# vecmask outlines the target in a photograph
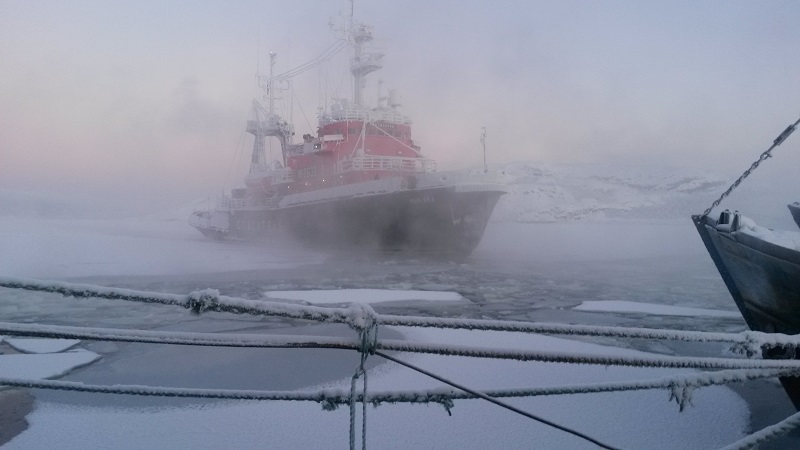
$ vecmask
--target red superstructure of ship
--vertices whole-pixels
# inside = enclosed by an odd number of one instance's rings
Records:
[[[295,129],[275,112],[273,94],[278,83],[312,66],[307,64],[280,75],[274,75],[275,54],[270,54],[270,76],[259,76],[259,84],[265,91],[266,107],[254,99],[246,131],[254,136],[252,159],[244,188],[233,189],[230,195],[223,196],[214,209],[192,213],[190,224],[208,236],[216,238],[258,239],[287,231],[301,241],[327,246],[359,246],[465,255],[470,253],[479,242],[496,202],[505,191],[498,181],[485,173],[438,172],[434,161],[424,157],[419,146],[412,140],[412,121],[399,111],[400,103],[395,90],[384,97],[379,90],[377,106],[363,106],[362,96],[365,76],[382,68],[383,53],[372,48],[373,31],[370,26],[352,23],[344,29],[343,38],[315,60],[322,61],[346,47],[351,47],[350,72],[353,78],[353,99],[335,99],[328,110],[320,115],[316,135],[304,134],[300,143],[293,143]],[[280,146],[280,159],[269,161],[265,151],[267,139],[276,139]]]

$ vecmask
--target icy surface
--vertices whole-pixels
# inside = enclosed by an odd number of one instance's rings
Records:
[[[5,342],[12,347],[21,352],[26,353],[57,353],[62,352],[80,343],[80,340],[70,339],[56,339],[34,338],[14,338],[6,337]]]
[[[725,311],[709,309],[685,307],[623,301],[606,300],[608,301],[587,301],[582,303],[574,308],[575,310],[588,311],[595,311],[629,313],[680,316],[700,316],[723,317],[740,317],[740,313],[732,311]]]
[[[0,224],[0,275],[46,278],[96,277],[86,283],[183,294],[212,287],[227,295],[258,299],[266,292],[340,288],[456,291],[471,302],[430,301],[424,306],[404,307],[388,301],[374,305],[378,312],[456,317],[599,324],[732,331],[743,331],[743,321],[713,316],[658,316],[650,312],[634,319],[600,312],[587,314],[571,309],[585,300],[624,300],[723,309],[733,304],[689,221],[661,221],[645,227],[632,223],[491,223],[480,246],[469,260],[437,262],[383,255],[372,256],[330,255],[278,245],[246,245],[209,241],[185,224],[185,218],[122,221],[34,220],[4,217]],[[294,448],[346,448],[348,417],[346,408],[324,413],[318,404],[245,402],[178,402],[164,398],[154,407],[130,407],[130,396],[104,396],[45,402],[53,393],[36,390],[38,409],[26,418],[32,426],[8,444],[8,448],[220,448]],[[715,448],[739,438],[748,430],[749,408],[741,398],[728,388],[704,388],[695,392],[694,403],[681,414],[667,391],[561,396],[511,402],[624,448]],[[112,344],[114,357],[67,376],[73,381],[119,384],[132,381],[169,386],[192,386],[205,373],[213,374],[207,387],[226,387],[233,379],[251,388],[270,389],[278,378],[296,388],[317,389],[321,373],[331,389],[347,389],[355,365],[337,355],[307,357],[305,352],[288,363],[284,353],[268,352],[258,364],[238,349],[201,349],[176,346]],[[458,401],[450,418],[440,406],[388,405],[369,409],[368,437],[372,448],[518,448],[521,442],[541,442],[541,448],[592,448],[576,439],[505,412],[480,400]],[[276,327],[281,335],[297,328],[283,321],[218,314],[195,316],[180,308],[104,300],[63,298],[58,295],[0,289],[0,317],[17,322],[164,330],[235,332]],[[471,357],[402,356],[473,388],[498,388],[656,378],[683,371],[590,367],[572,365],[481,361]],[[514,345],[532,349],[602,352],[602,346],[504,333],[460,333],[402,329],[410,338],[492,346]],[[386,363],[370,370],[370,390],[424,389],[438,384]],[[672,354],[669,344],[653,343],[635,347]],[[772,410],[784,394],[777,391],[768,408]],[[55,358],[65,354],[15,356]],[[291,372],[294,365],[303,363],[304,372]],[[282,371],[264,375],[274,365]]]
[[[777,231],[758,225],[751,219],[744,216],[740,216],[740,225],[739,232],[751,235],[765,241],[793,250],[800,251],[800,232],[784,230]]]
[[[460,294],[453,292],[431,291],[391,290],[367,289],[342,289],[340,290],[319,290],[297,291],[272,291],[264,293],[266,297],[272,299],[298,300],[318,304],[337,304],[350,302],[375,303],[408,300],[439,301],[459,301],[464,299]]]
[[[38,379],[59,377],[77,368],[92,363],[101,357],[97,354],[83,349],[78,349],[60,353],[38,354],[20,354],[0,355],[0,377]]]

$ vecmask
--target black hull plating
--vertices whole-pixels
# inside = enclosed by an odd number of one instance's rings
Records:
[[[798,226],[799,228],[800,226],[800,203],[796,202],[791,204],[787,205],[791,213],[794,220]]]
[[[450,186],[420,190],[407,190],[366,196],[342,198],[277,209],[253,210],[240,210],[221,214],[229,214],[229,228],[223,236],[227,239],[257,240],[274,239],[288,233],[302,243],[328,248],[345,248],[358,247],[464,256],[470,254],[479,243],[498,199],[505,192],[492,190],[457,192]],[[216,238],[222,237],[217,230],[206,230],[195,225],[205,235]]]
[[[751,330],[789,334],[800,334],[800,252],[772,244],[748,234],[726,231],[724,227],[720,230],[716,221],[707,217],[693,215],[693,220],[702,239],[710,255],[743,317]],[[796,408],[800,411],[800,378],[780,378],[784,387]],[[795,355],[769,353],[763,356],[774,358],[787,358]]]
[[[495,205],[502,191],[454,192],[450,187],[436,189],[403,191],[363,197],[356,197],[287,208],[282,213],[289,230],[301,241],[326,246],[365,246],[392,250],[467,255],[473,251],[480,241]]]

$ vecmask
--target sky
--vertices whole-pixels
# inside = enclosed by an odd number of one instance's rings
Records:
[[[598,163],[683,166],[738,176],[787,125],[800,118],[800,58],[796,57],[796,43],[800,41],[800,3],[788,1],[475,1],[356,1],[355,20],[372,24],[386,53],[384,70],[370,76],[366,98],[374,98],[377,78],[401,93],[403,112],[414,120],[413,138],[442,170],[481,165],[480,127],[486,127],[488,162]],[[312,59],[334,41],[328,22],[339,23],[350,2],[330,0],[266,1],[0,1],[0,189],[50,192],[54,195],[79,195],[99,205],[114,203],[140,208],[178,205],[217,194],[241,182],[251,144],[243,130],[252,99],[260,95],[254,76],[260,53],[262,71],[269,51],[276,52],[279,73]],[[351,96],[341,60],[295,78],[292,91],[283,92],[283,113],[294,121],[298,136],[315,130],[321,94]],[[781,148],[773,169],[778,175],[800,161],[800,137]]]

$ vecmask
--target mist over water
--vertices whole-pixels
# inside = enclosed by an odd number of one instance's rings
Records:
[[[479,246],[466,258],[435,258],[422,254],[309,247],[278,236],[259,243],[209,241],[185,222],[193,210],[212,208],[218,196],[244,184],[253,138],[244,132],[250,101],[262,97],[252,73],[265,70],[268,51],[278,52],[278,73],[316,57],[334,38],[326,23],[340,23],[349,12],[349,2],[199,2],[191,6],[169,1],[143,6],[138,3],[79,2],[0,2],[0,275],[52,279],[182,294],[206,288],[250,299],[265,299],[268,291],[347,289],[443,291],[460,295],[461,301],[436,303],[417,299],[383,302],[373,307],[382,313],[735,332],[746,329],[741,318],[575,309],[584,302],[608,301],[734,312],[735,306],[689,219],[709,206],[797,116],[800,94],[794,90],[800,59],[790,57],[800,36],[798,3],[727,2],[610,3],[514,1],[497,5],[479,2],[355,2],[356,18],[372,24],[386,51],[385,71],[369,80],[364,92],[370,106],[379,99],[378,78],[402,93],[402,112],[413,119],[413,139],[440,169],[482,170],[481,128],[486,126],[488,170],[502,178],[509,192],[501,198]],[[334,358],[316,365],[317,352],[288,357],[278,351],[263,352],[257,365],[246,352],[202,352],[146,345],[85,344],[104,359],[65,377],[71,381],[203,386],[260,388],[267,377],[279,388],[306,388],[347,378],[356,360]],[[299,326],[294,322],[217,314],[194,316],[183,310],[110,301],[68,299],[0,288],[0,316],[4,321],[182,331],[345,335],[349,330]],[[721,416],[709,445],[719,446],[750,430],[784,418],[792,409],[775,383],[763,382],[748,390],[720,389],[688,419],[648,397],[639,418],[654,412],[690,437],[704,433],[704,422]],[[800,135],[792,135],[715,210],[738,210],[765,227],[797,231],[785,204],[799,200]],[[166,425],[208,423],[202,402],[65,396],[36,392],[40,418],[81,429],[86,406],[132,414],[115,420],[157,427],[136,409],[162,408],[176,416],[157,416]],[[296,125],[296,137],[316,131],[317,113],[333,97],[351,97],[347,55],[343,54],[279,92],[278,110]],[[607,340],[601,343],[659,354],[719,355],[723,348]],[[587,415],[577,423],[648,446],[645,428],[610,429],[600,416]],[[275,414],[314,419],[323,430],[336,429],[339,416],[319,417],[318,410],[289,407]],[[57,428],[32,424],[25,442],[42,445]],[[464,364],[456,375],[485,372],[512,379],[518,366],[493,372]],[[567,420],[586,405],[554,402],[550,409]],[[511,440],[526,425],[498,422]],[[244,435],[241,446],[263,445],[263,436]],[[225,417],[271,420],[250,410]],[[665,437],[658,443],[686,449],[700,441],[675,443]],[[451,424],[437,418],[418,425],[444,429]],[[477,406],[475,417],[500,417]],[[118,441],[136,447],[136,436],[126,435]],[[485,430],[466,421],[463,431]],[[410,337],[392,329],[390,337]],[[390,370],[377,364],[377,376]]]

